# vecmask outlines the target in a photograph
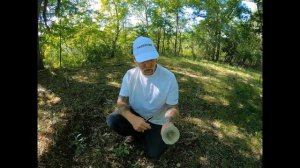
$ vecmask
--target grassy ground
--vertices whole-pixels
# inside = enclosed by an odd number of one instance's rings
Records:
[[[205,61],[196,62],[184,59],[161,56],[158,62],[176,74],[179,85],[179,102],[181,118],[177,125],[181,133],[181,137],[177,144],[169,147],[158,163],[154,163],[144,158],[141,146],[123,144],[125,139],[109,130],[105,122],[106,117],[113,109],[119,92],[121,79],[125,72],[134,65],[129,58],[127,62],[117,63],[113,60],[108,60],[99,65],[95,65],[81,68],[45,70],[38,73],[38,167],[132,167],[136,168],[153,167],[262,167],[262,98],[261,73],[248,71]]]

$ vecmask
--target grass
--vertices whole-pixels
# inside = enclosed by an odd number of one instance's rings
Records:
[[[158,62],[176,74],[179,85],[179,103],[181,118],[177,125],[181,133],[181,137],[177,144],[170,147],[162,157],[159,163],[153,163],[144,157],[142,149],[138,146],[124,145],[124,138],[109,130],[105,120],[107,115],[113,110],[119,91],[122,78],[126,71],[134,66],[129,57],[126,61],[114,60],[105,60],[100,64],[78,68],[48,69],[38,73],[38,159],[39,167],[150,167],[256,167],[262,167],[262,100],[261,73],[241,69],[207,61],[193,61],[182,58],[161,56]]]

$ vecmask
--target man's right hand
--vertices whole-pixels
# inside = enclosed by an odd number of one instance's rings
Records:
[[[120,96],[119,95],[117,102],[118,112],[129,121],[135,130],[139,132],[143,132],[148,129],[152,129],[151,128],[150,124],[146,122],[143,118],[136,115],[131,112],[128,103],[128,97]]]
[[[146,130],[151,129],[151,128],[150,124],[146,122],[143,118],[138,116],[135,116],[131,118],[130,121],[130,122],[135,130],[139,132],[144,132]]]

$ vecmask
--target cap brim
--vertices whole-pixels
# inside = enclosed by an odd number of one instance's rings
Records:
[[[140,54],[135,56],[135,60],[139,63],[153,59],[157,59],[159,55],[157,51],[150,51],[152,52],[142,53]]]

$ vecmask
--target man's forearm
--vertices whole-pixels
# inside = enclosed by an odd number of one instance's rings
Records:
[[[167,105],[166,108],[165,118],[170,119],[168,120],[172,120],[176,119],[177,116],[179,116],[179,110],[177,105]]]
[[[119,105],[117,105],[118,110],[117,110],[120,115],[121,115],[129,121],[130,121],[134,114],[131,112],[129,106],[127,106],[123,104]]]
[[[119,96],[117,103],[117,112],[125,118],[130,122],[131,120],[135,115],[131,112],[128,102],[128,97]]]

